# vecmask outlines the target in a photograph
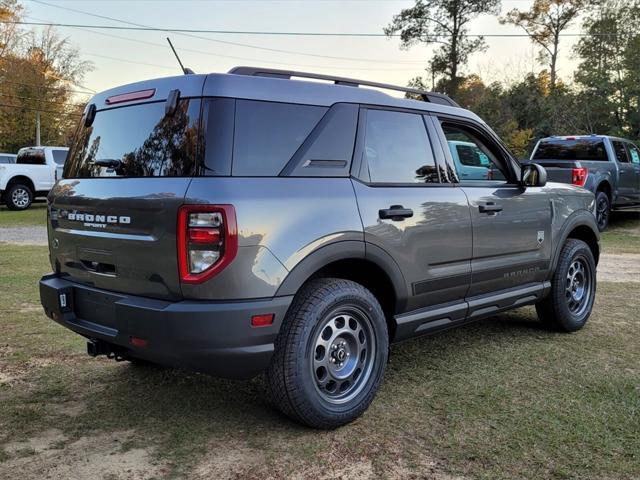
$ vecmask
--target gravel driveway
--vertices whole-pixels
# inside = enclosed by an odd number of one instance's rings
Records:
[[[47,245],[47,232],[46,227],[40,226],[27,226],[23,227],[0,227],[0,243],[4,242],[6,243],[24,245]]]

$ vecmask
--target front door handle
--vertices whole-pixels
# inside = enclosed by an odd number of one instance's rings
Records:
[[[481,213],[494,214],[502,211],[503,207],[492,202],[488,202],[488,203],[481,205],[479,205],[479,212]]]
[[[413,210],[404,208],[402,205],[393,205],[388,209],[383,209],[379,210],[379,219],[390,219],[393,221],[402,221],[406,218],[409,218],[413,216]]]

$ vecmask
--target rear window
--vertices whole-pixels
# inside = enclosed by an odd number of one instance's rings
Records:
[[[65,164],[64,178],[109,177],[160,177],[189,176],[194,175],[197,163],[197,154],[200,100],[187,99],[181,100],[173,114],[165,115],[165,102],[149,103],[98,111],[91,127],[81,126],[78,132]]]
[[[42,165],[46,164],[46,160],[44,150],[38,149],[29,148],[27,149],[21,149],[18,153],[16,160],[16,164],[21,164]]]
[[[0,155],[0,164],[7,164],[14,163],[14,159],[15,157],[7,155]]]
[[[578,138],[576,139],[554,139],[541,141],[533,157],[534,160],[573,160],[596,161],[608,161],[608,157],[604,141],[598,138]]]
[[[233,153],[233,176],[277,176],[296,152],[326,112],[328,108],[314,106],[257,101],[238,100],[236,104],[235,121],[235,133]]]

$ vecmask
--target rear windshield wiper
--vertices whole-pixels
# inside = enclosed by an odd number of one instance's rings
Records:
[[[93,164],[102,167],[104,167],[112,169],[118,169],[122,167],[122,161],[118,159],[98,159],[93,162]]]

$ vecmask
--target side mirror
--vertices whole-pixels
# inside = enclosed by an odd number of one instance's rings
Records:
[[[547,173],[545,169],[541,165],[534,163],[522,165],[520,184],[524,187],[542,187],[546,185],[547,181]]]

